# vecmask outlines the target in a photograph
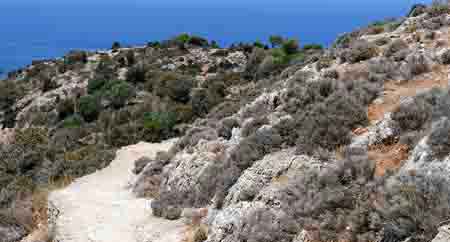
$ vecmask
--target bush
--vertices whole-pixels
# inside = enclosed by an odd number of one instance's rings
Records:
[[[231,101],[226,101],[219,104],[212,109],[207,116],[207,118],[215,119],[220,120],[224,118],[228,117],[238,112],[240,108],[240,104],[239,102]]]
[[[202,117],[206,115],[211,107],[209,101],[207,89],[203,88],[194,88],[192,92],[192,96],[191,100],[192,110],[195,116]]]
[[[176,116],[172,113],[167,112],[163,113],[154,112],[144,113],[143,124],[143,126],[146,132],[149,132],[164,136],[164,135],[168,135],[172,130],[176,123]]]
[[[387,37],[382,37],[377,39],[373,42],[378,46],[383,46],[391,42],[391,39]]]
[[[272,35],[269,37],[269,41],[271,44],[273,49],[274,48],[280,46],[281,46],[284,41],[283,37],[278,35]]]
[[[379,204],[384,204],[383,208],[381,212],[384,221],[389,221],[385,226],[383,236],[387,239],[393,238],[399,240],[403,240],[408,237],[415,241],[423,242],[432,240],[438,232],[439,225],[442,221],[446,221],[450,212],[450,195],[448,177],[444,170],[437,168],[424,168],[415,170],[414,173],[403,172],[391,179],[384,189],[384,200]]]
[[[88,122],[95,121],[97,118],[101,110],[101,104],[98,96],[88,95],[80,98],[79,103],[79,107],[80,115]]]
[[[145,69],[143,65],[136,65],[130,68],[129,69],[126,74],[126,81],[137,84],[135,83],[144,83],[146,80],[146,74],[147,70]]]
[[[440,60],[442,64],[446,65],[450,65],[450,50],[446,50],[441,56],[440,59],[442,60]]]
[[[324,47],[320,44],[307,44],[303,46],[303,50],[322,50],[323,48]]]
[[[366,60],[370,59],[375,56],[377,55],[377,51],[376,47],[372,44],[364,40],[358,40],[351,44],[351,45],[348,49],[344,51],[342,56],[340,57],[345,61],[347,61],[351,63],[355,63]]]
[[[265,155],[269,153],[273,152],[280,148],[282,143],[282,139],[280,135],[277,130],[270,128],[266,128],[264,129],[260,129],[248,137],[242,140],[239,145],[234,148],[230,153],[230,157],[232,164],[236,165],[241,171],[246,169],[252,165],[256,161],[260,159]]]
[[[254,47],[263,49],[267,49],[265,45],[259,40],[256,40],[253,44]]]
[[[93,79],[102,80],[111,80],[116,79],[116,66],[114,62],[109,55],[102,55],[100,61],[97,66],[95,70]]]
[[[187,42],[191,39],[190,38],[189,34],[185,33],[183,33],[179,35],[174,38],[174,40],[178,41],[182,43],[189,43]]]
[[[259,66],[262,62],[266,56],[266,52],[264,49],[260,48],[253,48],[253,50],[248,58],[248,60],[247,64],[245,68],[245,76],[248,80],[249,79],[255,78],[256,73],[258,70]]]
[[[190,100],[190,91],[194,86],[194,82],[191,77],[171,72],[160,73],[160,76],[153,80],[153,85],[152,89],[155,90],[157,95],[161,97],[168,96],[175,101],[179,102],[186,103]]]
[[[94,94],[99,91],[106,85],[107,81],[108,80],[102,79],[91,79],[88,81],[88,85],[87,88],[88,94]]]
[[[298,142],[297,149],[300,153],[313,154],[315,150],[319,147],[330,151],[334,150],[340,146],[348,144],[351,138],[350,135],[352,130],[360,126],[365,127],[368,122],[366,111],[366,107],[358,100],[345,91],[338,91],[326,99],[323,103],[319,103],[310,110],[299,117],[300,126],[298,130]]]
[[[81,126],[83,122],[82,118],[76,115],[74,116],[72,116],[65,119],[64,120],[62,124],[63,127],[66,128],[77,128],[81,127]]]
[[[382,224],[381,218],[372,208],[371,198],[377,187],[373,180],[375,163],[367,159],[365,154],[346,154],[343,160],[336,161],[322,168],[316,168],[312,165],[306,165],[299,175],[291,176],[288,182],[277,195],[276,199],[281,202],[281,210],[288,215],[288,219],[296,224],[295,228],[306,228],[310,231],[320,231],[320,233],[308,233],[313,237],[309,239],[316,241],[336,241],[343,238],[347,241],[354,242],[364,242],[375,241]],[[262,197],[262,202],[270,202],[270,197]],[[290,235],[288,231],[284,231],[284,236]],[[351,227],[351,232],[345,229]]]
[[[135,95],[135,92],[134,87],[126,82],[122,81],[117,81],[111,87],[108,91],[107,95],[110,100],[113,107],[115,108],[119,108],[123,107],[126,103],[128,99],[129,99]]]
[[[386,57],[390,57],[392,56],[399,51],[403,50],[408,48],[408,44],[404,41],[402,39],[398,39],[398,40],[393,41],[386,49],[384,53],[384,54]]]
[[[188,43],[195,46],[206,47],[209,45],[208,40],[202,37],[193,35],[189,37]]]
[[[430,71],[430,65],[428,59],[422,54],[410,54],[406,59],[406,64],[403,69],[402,71],[405,77],[407,78],[411,78],[414,76],[422,74]]]
[[[438,157],[439,158],[443,158],[450,154],[450,122],[448,118],[445,118],[437,122],[432,129],[432,131],[428,139],[428,144],[429,144],[434,156]]]
[[[292,121],[286,120],[285,124],[281,125],[282,128],[290,131],[285,135],[287,140],[292,140],[291,136],[298,137],[297,143],[299,152],[311,154],[318,148],[326,149],[331,151],[341,145],[347,144],[350,140],[350,132],[354,129],[358,127],[367,125],[368,120],[366,114],[367,105],[376,97],[380,89],[378,85],[371,84],[366,81],[344,81],[345,85],[339,81],[325,79],[303,84],[299,83],[289,88],[287,93],[281,97],[284,104],[282,110],[294,116]]]
[[[284,52],[288,55],[294,54],[298,52],[299,48],[299,41],[295,39],[289,39],[284,41],[281,47]]]
[[[422,99],[416,98],[410,103],[406,103],[402,104],[394,111],[391,118],[399,123],[400,127],[403,131],[409,131],[418,130],[422,128],[430,120],[431,114],[432,106]]]
[[[75,103],[73,99],[65,99],[58,103],[57,110],[60,121],[72,115],[75,111]]]
[[[121,48],[121,44],[119,42],[115,41],[116,42],[113,42],[111,49],[113,50],[117,50]]]
[[[399,73],[398,74],[399,65],[390,59],[389,59],[385,57],[378,57],[369,61],[368,66],[371,75],[376,75],[378,80],[379,79],[384,80],[396,78],[396,77]]]
[[[171,110],[173,110],[172,112],[176,114],[176,123],[189,123],[195,118],[192,106],[188,104],[177,104],[179,105],[175,105]]]
[[[276,65],[285,65],[289,63],[290,59],[288,55],[281,49],[276,48],[278,49],[273,49],[271,50],[271,54],[274,59],[273,60]]]
[[[78,63],[87,63],[87,54],[85,51],[81,51],[75,50],[74,51],[70,51],[64,58],[64,60],[65,64],[70,65],[72,65]]]

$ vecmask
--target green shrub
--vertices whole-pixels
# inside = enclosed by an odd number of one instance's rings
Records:
[[[193,35],[189,37],[188,43],[195,46],[205,47],[209,45],[208,40],[202,37]]]
[[[69,117],[64,120],[62,126],[65,128],[77,128],[81,127],[83,121],[81,117],[76,115]]]
[[[94,94],[99,91],[104,87],[107,82],[107,80],[103,79],[90,79],[88,82],[87,91],[88,89],[88,94]]]
[[[113,107],[115,108],[119,108],[123,107],[126,103],[126,101],[135,95],[135,91],[133,86],[126,82],[122,81],[116,81],[107,92],[107,95],[110,100]]]
[[[162,47],[161,46],[161,43],[158,41],[152,41],[147,43],[147,47],[158,48]]]
[[[111,49],[113,50],[117,50],[121,48],[121,44],[117,41],[113,42]]]
[[[158,131],[163,130],[168,130],[172,129],[176,122],[176,118],[174,114],[166,112],[167,113],[153,112],[149,112],[144,114],[144,128],[146,129]]]
[[[281,49],[276,48],[278,49],[273,49],[271,50],[271,54],[274,58],[274,63],[276,63],[278,65],[283,65],[288,63],[289,62],[289,58],[287,54]]]
[[[254,42],[253,45],[255,47],[263,49],[265,48],[265,45],[260,41],[258,40]]]
[[[212,40],[210,45],[211,47],[212,48],[219,49],[220,47],[218,43],[214,40]]]
[[[285,41],[284,41],[281,47],[284,52],[288,55],[294,54],[298,52],[299,48],[299,41],[295,39],[289,39]]]
[[[84,119],[85,120],[89,122],[96,120],[101,110],[101,104],[98,96],[96,95],[88,95],[80,98],[79,103],[79,108],[80,114]]]
[[[187,42],[191,39],[190,38],[189,34],[185,33],[183,33],[179,35],[174,38],[175,41],[178,41],[182,43],[189,43]]]
[[[323,48],[323,46],[319,44],[307,44],[303,46],[303,50],[322,50]]]
[[[280,46],[281,46],[284,41],[283,37],[278,35],[272,35],[269,37],[269,41],[271,44],[273,49],[274,48]]]

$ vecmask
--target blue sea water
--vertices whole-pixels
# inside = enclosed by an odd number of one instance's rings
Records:
[[[189,1],[173,0],[127,0],[80,0],[76,1],[37,0],[0,0],[0,70],[6,72],[27,65],[34,59],[50,58],[60,56],[72,49],[108,49],[115,40],[127,45],[142,45],[148,41],[166,39],[183,32],[201,35],[216,40],[222,45],[228,45],[234,42],[244,41],[266,40],[269,35],[274,34],[298,38],[301,43],[318,43],[329,45],[340,34],[368,24],[373,21],[391,17],[404,16],[413,4],[419,2],[430,2],[426,0],[326,0],[319,1],[303,0],[258,0],[237,0],[219,1],[193,0]]]

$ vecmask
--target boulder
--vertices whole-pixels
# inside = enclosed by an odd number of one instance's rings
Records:
[[[164,160],[154,159],[150,159],[146,157],[142,157],[144,158],[138,159],[135,163],[135,167],[133,171],[136,174],[140,173],[135,182],[132,189],[133,193],[138,197],[146,197],[150,196],[152,197],[158,194],[159,188],[161,181],[161,173],[164,167],[168,162]]]
[[[135,161],[134,167],[132,171],[135,174],[140,174],[142,171],[146,166],[148,164],[153,161],[150,158],[146,157],[142,157]]]
[[[447,225],[443,226],[438,229],[439,231],[439,232],[436,236],[432,241],[433,242],[450,242],[450,225]]]

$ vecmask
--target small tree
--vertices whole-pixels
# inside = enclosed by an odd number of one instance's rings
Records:
[[[259,40],[258,40],[254,42],[253,46],[256,47],[264,49],[265,47],[265,45]]]
[[[282,45],[284,40],[282,39],[284,38],[278,35],[271,35],[269,38],[269,42],[271,43],[273,49],[274,48]]]
[[[87,95],[80,98],[79,105],[80,115],[88,122],[95,121],[97,118],[100,112],[101,108],[101,104],[99,98],[96,96],[91,95]]]
[[[288,55],[294,54],[298,52],[299,46],[299,41],[295,39],[289,39],[285,41],[284,41],[282,45],[282,48],[284,52]]]
[[[119,42],[115,41],[112,45],[112,49],[111,47],[112,50],[116,50],[121,48],[121,44]]]

